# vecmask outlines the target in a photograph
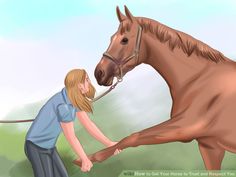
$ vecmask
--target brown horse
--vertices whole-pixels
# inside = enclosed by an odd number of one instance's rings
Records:
[[[125,15],[123,15],[117,6],[117,14],[120,24],[117,32],[112,36],[110,45],[98,64],[95,71],[95,77],[100,85],[108,86],[112,84],[114,77],[122,78],[127,72],[142,63],[151,65],[165,80],[168,84],[173,102],[170,119],[160,124],[135,133],[121,140],[118,144],[98,152],[90,156],[92,162],[100,162],[113,155],[115,150],[142,145],[158,144],[178,141],[183,142],[189,142],[195,139],[198,143],[199,149],[205,164],[206,169],[211,170],[220,170],[225,151],[236,153],[236,68],[235,62],[227,58],[221,53],[189,35],[171,28],[151,19],[140,17],[134,17],[125,5]]]

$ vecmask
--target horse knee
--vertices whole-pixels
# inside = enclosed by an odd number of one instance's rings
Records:
[[[124,149],[130,147],[134,147],[138,146],[137,142],[139,138],[139,133],[134,133],[126,137],[122,140],[121,141],[121,142],[117,144],[119,144],[119,148],[122,149]]]
[[[128,143],[129,141],[129,145],[130,147],[134,147],[138,146],[137,142],[138,142],[140,135],[140,133],[135,133],[131,134],[131,135],[127,137]]]

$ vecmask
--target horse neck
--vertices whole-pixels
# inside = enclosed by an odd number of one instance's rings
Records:
[[[160,73],[167,83],[170,89],[172,96],[179,93],[177,92],[194,78],[200,74],[204,70],[208,67],[213,64],[213,62],[197,56],[193,53],[191,56],[187,56],[182,50],[176,47],[173,51],[169,49],[168,42],[162,43],[157,39],[152,35],[154,34],[145,33],[142,38],[143,42],[143,50],[144,48],[143,57],[147,59],[143,62],[152,66],[156,70]]]

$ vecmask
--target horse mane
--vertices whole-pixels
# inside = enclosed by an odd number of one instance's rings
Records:
[[[171,28],[151,19],[146,18],[142,17],[136,17],[140,26],[141,26],[144,31],[145,32],[149,31],[151,33],[155,35],[160,42],[165,43],[165,42],[169,42],[169,48],[173,51],[175,47],[179,47],[185,53],[189,56],[191,56],[194,52],[197,56],[201,56],[204,58],[212,61],[215,62],[225,61],[226,59],[222,53],[212,48],[206,44],[196,39],[189,35]],[[124,25],[121,25],[121,31],[124,31],[130,28],[130,24],[125,23]]]

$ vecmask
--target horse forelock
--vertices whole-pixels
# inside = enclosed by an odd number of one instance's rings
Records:
[[[119,30],[121,35],[125,33],[125,32],[129,32],[131,28],[131,24],[132,25],[130,21],[129,20],[125,20],[121,22],[120,25],[120,29]]]
[[[179,47],[185,53],[189,56],[191,56],[194,52],[197,56],[201,56],[206,59],[210,60],[214,62],[224,61],[226,59],[225,58],[222,53],[212,48],[206,44],[196,39],[189,35],[171,28],[164,25],[156,21],[146,18],[140,17],[136,17],[137,21],[142,28],[144,32],[149,32],[155,35],[159,41],[163,43],[168,42],[169,42],[169,45],[168,45],[171,50],[174,50],[174,48]],[[122,31],[125,31],[128,25],[130,29],[131,22],[126,22],[126,24],[123,24],[123,28]]]

